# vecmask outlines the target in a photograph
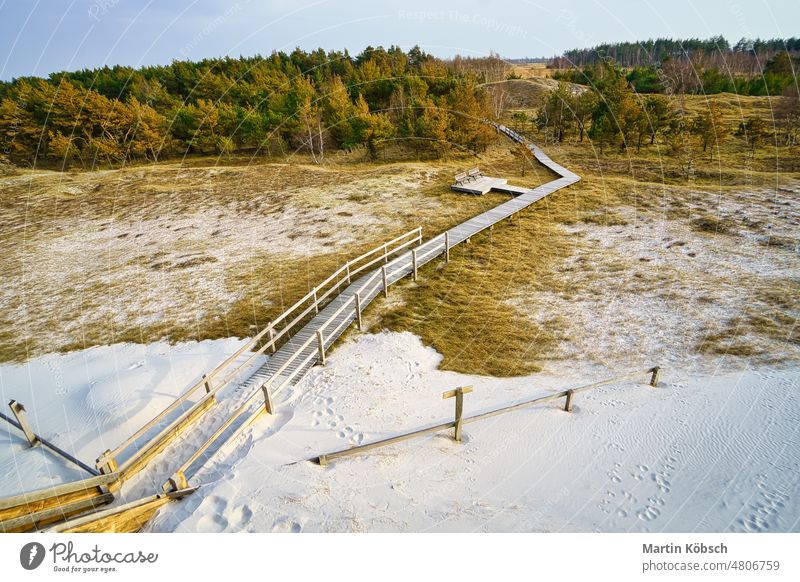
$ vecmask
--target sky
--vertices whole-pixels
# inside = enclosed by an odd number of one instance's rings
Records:
[[[250,55],[304,49],[348,50],[355,55],[367,46],[396,45],[406,49],[417,44],[435,56],[487,55],[491,50],[507,58],[554,56],[570,48],[587,47],[609,41],[632,41],[660,37],[708,37],[721,34],[733,43],[742,38],[772,38],[800,36],[800,3],[796,0],[646,0],[634,1],[612,0],[397,0],[393,2],[353,0],[0,0],[0,79],[120,64],[131,66],[167,64],[174,60],[196,60],[208,57]]]

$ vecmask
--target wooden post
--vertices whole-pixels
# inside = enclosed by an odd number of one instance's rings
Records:
[[[350,284],[351,282],[350,269],[350,265],[349,260],[346,264],[346,275],[347,283]]]
[[[386,267],[384,266],[383,265],[382,270],[383,286],[384,290],[384,294],[387,299],[388,297],[388,283]]]
[[[472,392],[473,388],[470,386],[465,387],[460,387],[454,390],[446,391],[442,394],[444,400],[455,396],[455,421],[454,438],[457,442],[461,442],[462,438],[462,426],[463,404],[463,395]]]
[[[96,467],[100,472],[102,474],[107,474],[116,472],[118,467],[115,459],[112,455],[110,450],[107,450],[101,454],[96,461]]]
[[[265,407],[268,414],[273,414],[273,406],[270,395],[268,387],[267,387],[266,382],[261,388],[264,395],[265,403]]]
[[[462,442],[462,426],[463,404],[463,390],[458,388],[455,398],[455,416],[454,439],[458,442]]]
[[[360,295],[357,291],[355,294],[355,305],[357,321],[357,325],[360,332],[363,330],[362,322],[361,305],[361,300]]]
[[[313,300],[315,309],[315,313],[319,314],[319,310],[317,296],[317,289],[316,286],[313,290]]]
[[[324,366],[326,362],[325,359],[324,340],[323,335],[321,330],[317,330],[316,333],[318,343],[319,359],[320,364]]]
[[[651,387],[656,387],[658,383],[658,379],[660,370],[660,366],[656,366],[651,370],[652,374],[650,384]]]
[[[572,389],[568,390],[566,394],[566,398],[564,410],[568,412],[572,412],[573,408],[573,400],[574,392]]]
[[[177,471],[168,481],[162,488],[165,492],[169,490],[174,491],[178,491],[189,488],[187,477],[185,475],[182,471]]]
[[[207,394],[211,392],[211,386],[206,374],[203,374],[202,377],[204,381],[204,386]]]
[[[449,234],[448,230],[444,233],[445,247],[445,262],[449,264],[450,257]]]
[[[275,334],[272,322],[271,320],[268,325],[268,337],[271,344],[270,350],[273,355],[276,351],[275,340]]]
[[[416,249],[412,249],[412,259],[413,275],[413,279],[416,283],[417,279],[417,274],[418,270],[417,265],[417,253]]]
[[[25,407],[20,403],[12,399],[9,403],[9,405],[26,438],[29,443],[30,447],[35,447],[39,445],[39,441],[27,420],[25,413]]]
[[[386,243],[383,245],[384,255],[384,262],[385,264],[388,263],[388,247]]]

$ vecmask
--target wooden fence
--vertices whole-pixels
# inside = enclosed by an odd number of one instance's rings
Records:
[[[106,474],[37,490],[6,498],[0,499],[0,532],[24,531],[63,519],[70,516],[92,509],[111,502],[113,498],[108,489],[109,485],[117,480],[117,474]]]
[[[197,488],[187,488],[178,491],[166,493],[160,493],[118,506],[71,519],[45,529],[45,533],[136,533],[149,521],[156,511],[169,502],[179,499],[194,492]]]
[[[373,449],[390,445],[399,442],[431,434],[452,428],[456,428],[455,439],[460,440],[460,425],[475,422],[499,415],[536,405],[565,398],[564,410],[571,412],[573,408],[573,401],[576,394],[584,392],[604,386],[629,381],[647,374],[650,375],[649,386],[656,387],[658,379],[660,367],[654,367],[646,370],[624,375],[576,388],[565,390],[464,418],[461,417],[461,410],[457,400],[455,417],[453,421],[445,422],[385,439],[321,455],[311,460],[323,466],[336,459],[366,452]],[[462,395],[471,391],[471,387],[445,392],[444,397],[458,396],[460,390]]]
[[[183,392],[178,398],[114,449],[105,451],[98,458],[95,470],[46,440],[40,438],[21,423],[0,413],[5,420],[23,432],[32,445],[40,443],[96,477],[55,486],[0,500],[0,531],[21,531],[62,519],[111,502],[115,491],[172,442],[187,428],[200,418],[216,404],[217,394],[232,382],[247,374],[258,362],[258,358],[268,351],[275,352],[279,343],[287,340],[295,329],[315,315],[357,276],[379,264],[391,264],[391,259],[421,241],[422,233],[420,226],[348,261],[281,314],[235,352]],[[213,434],[218,437],[247,409],[244,405]],[[134,452],[120,465],[116,464],[118,456],[135,447]],[[195,460],[206,450],[213,439],[209,439],[190,459]],[[171,413],[177,412],[182,404],[185,408],[172,421],[167,420]],[[156,430],[160,424],[167,424],[151,438],[147,433]],[[276,388],[281,389],[295,375],[290,375]],[[190,404],[190,398],[200,391],[202,397]],[[265,394],[269,400],[269,391],[265,388],[254,394]],[[256,419],[255,415],[236,434]],[[170,487],[174,492],[188,487]],[[249,350],[244,360],[237,361]],[[252,395],[245,402],[252,403]]]
[[[336,337],[348,326],[354,322],[360,327],[362,323],[362,311],[365,299],[387,291],[389,285],[401,279],[405,268],[402,256],[387,262],[390,252],[379,259],[386,263],[369,277],[332,313],[323,321],[319,323],[314,334],[298,345],[280,366],[272,372],[269,378],[249,394],[244,401],[193,454],[181,466],[162,486],[163,491],[176,490],[188,486],[187,473],[194,463],[208,452],[214,444],[218,444],[217,451],[226,447],[264,414],[274,412],[273,398],[287,386],[299,379],[311,362],[316,361],[325,364],[325,337]],[[417,229],[417,238],[412,241],[419,244],[421,240],[421,230]],[[230,432],[222,443],[217,442],[226,432]],[[365,266],[351,272],[351,276],[364,270]],[[411,257],[417,257],[417,249],[412,249]],[[236,427],[231,429],[240,418],[245,418]],[[307,350],[311,345],[316,345],[316,350]],[[427,258],[435,249],[424,254]],[[417,265],[417,258],[412,261]],[[370,261],[370,266],[377,261]]]
[[[129,448],[135,446],[139,440],[197,393],[202,392],[202,397],[192,404],[158,433],[141,446],[119,467],[118,472],[123,480],[134,474],[188,426],[204,415],[216,402],[216,395],[233,381],[240,378],[255,366],[257,359],[269,350],[274,353],[279,342],[286,340],[293,330],[310,316],[317,313],[345,285],[349,285],[352,277],[400,252],[421,240],[421,228],[417,228],[347,262],[280,315],[231,355],[191,386],[172,403],[114,449],[105,452],[98,460],[98,468],[103,472],[113,472],[116,468],[116,459]],[[247,351],[251,351],[241,363],[236,360]]]

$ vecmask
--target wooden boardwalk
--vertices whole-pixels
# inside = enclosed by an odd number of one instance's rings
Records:
[[[508,186],[506,191],[517,195],[512,199],[466,221],[390,261],[386,265],[356,279],[293,336],[250,376],[243,386],[245,393],[253,394],[264,389],[269,390],[272,399],[288,386],[297,383],[312,367],[320,362],[322,355],[358,317],[354,298],[358,292],[361,311],[384,291],[383,272],[385,267],[387,286],[413,273],[415,262],[417,269],[446,253],[446,247],[450,249],[486,229],[532,205],[551,193],[578,182],[580,177],[553,161],[537,146],[528,142],[525,138],[502,125],[495,125],[496,129],[518,143],[524,143],[538,161],[559,175],[558,179],[532,189]],[[249,405],[247,410],[219,436],[218,441],[209,445],[208,449],[192,463],[185,467],[185,475],[188,479],[201,468],[204,462],[252,422],[264,407],[263,400],[258,399]],[[322,354],[319,345],[318,332],[321,332]]]
[[[96,466],[101,475],[0,500],[0,532],[21,515],[28,516],[25,527],[40,526],[53,520],[52,513],[61,511],[62,517],[85,511],[86,507],[110,502],[123,483],[137,477],[132,493],[141,495],[139,489],[171,475],[163,487],[168,496],[159,494],[144,498],[147,510],[194,491],[187,483],[211,458],[266,412],[275,413],[280,402],[273,399],[289,386],[295,384],[316,364],[324,361],[325,353],[353,322],[360,322],[360,313],[392,284],[409,275],[415,276],[419,268],[441,256],[449,259],[449,250],[497,223],[516,214],[551,193],[579,181],[580,177],[553,161],[539,148],[503,125],[491,124],[501,133],[527,147],[538,161],[557,174],[559,178],[532,189],[509,186],[500,178],[492,188],[511,194],[513,198],[423,243],[419,229],[403,235],[347,263],[243,345],[238,351],[205,375],[166,408],[114,449],[101,454]],[[269,348],[275,352],[264,362],[264,355]],[[207,440],[199,447],[195,439],[199,436]]]

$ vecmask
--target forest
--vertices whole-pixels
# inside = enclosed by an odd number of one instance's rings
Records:
[[[554,78],[582,84],[592,84],[603,71],[603,62],[612,62],[626,70],[626,78],[639,93],[669,93],[714,94],[726,92],[756,96],[780,95],[794,83],[800,60],[800,39],[749,40],[744,38],[732,46],[722,36],[704,40],[694,39],[682,40],[664,39],[599,45],[589,49],[570,50],[550,62],[549,67],[557,69]]]
[[[692,113],[683,105],[679,95],[641,94],[628,79],[625,70],[609,61],[599,63],[591,86],[585,90],[575,90],[575,86],[561,80],[556,90],[547,96],[536,114],[532,116],[520,111],[513,113],[512,118],[517,126],[523,128],[533,126],[544,134],[544,140],[561,142],[569,135],[582,142],[588,136],[602,151],[610,145],[622,149],[634,148],[638,151],[644,146],[656,143],[668,146],[666,151],[681,152],[689,139],[697,142],[712,160],[721,143],[735,137],[752,153],[762,145],[796,146],[800,141],[800,97],[796,85],[787,85],[783,95],[775,99],[771,119],[744,111],[740,123],[731,128],[716,103],[711,101],[698,112]]]
[[[347,51],[275,52],[268,56],[208,59],[197,62],[175,61],[169,65],[134,68],[119,66],[52,74],[47,78],[20,78],[0,84],[0,141],[3,155],[13,163],[26,166],[43,163],[90,168],[129,161],[144,161],[196,154],[262,153],[283,155],[295,151],[307,153],[315,163],[321,162],[330,151],[363,148],[370,159],[377,159],[382,145],[400,139],[418,155],[439,156],[452,147],[479,152],[496,136],[481,120],[491,116],[490,97],[469,71],[459,71],[415,47],[406,52],[398,48],[369,47],[353,58]]]

